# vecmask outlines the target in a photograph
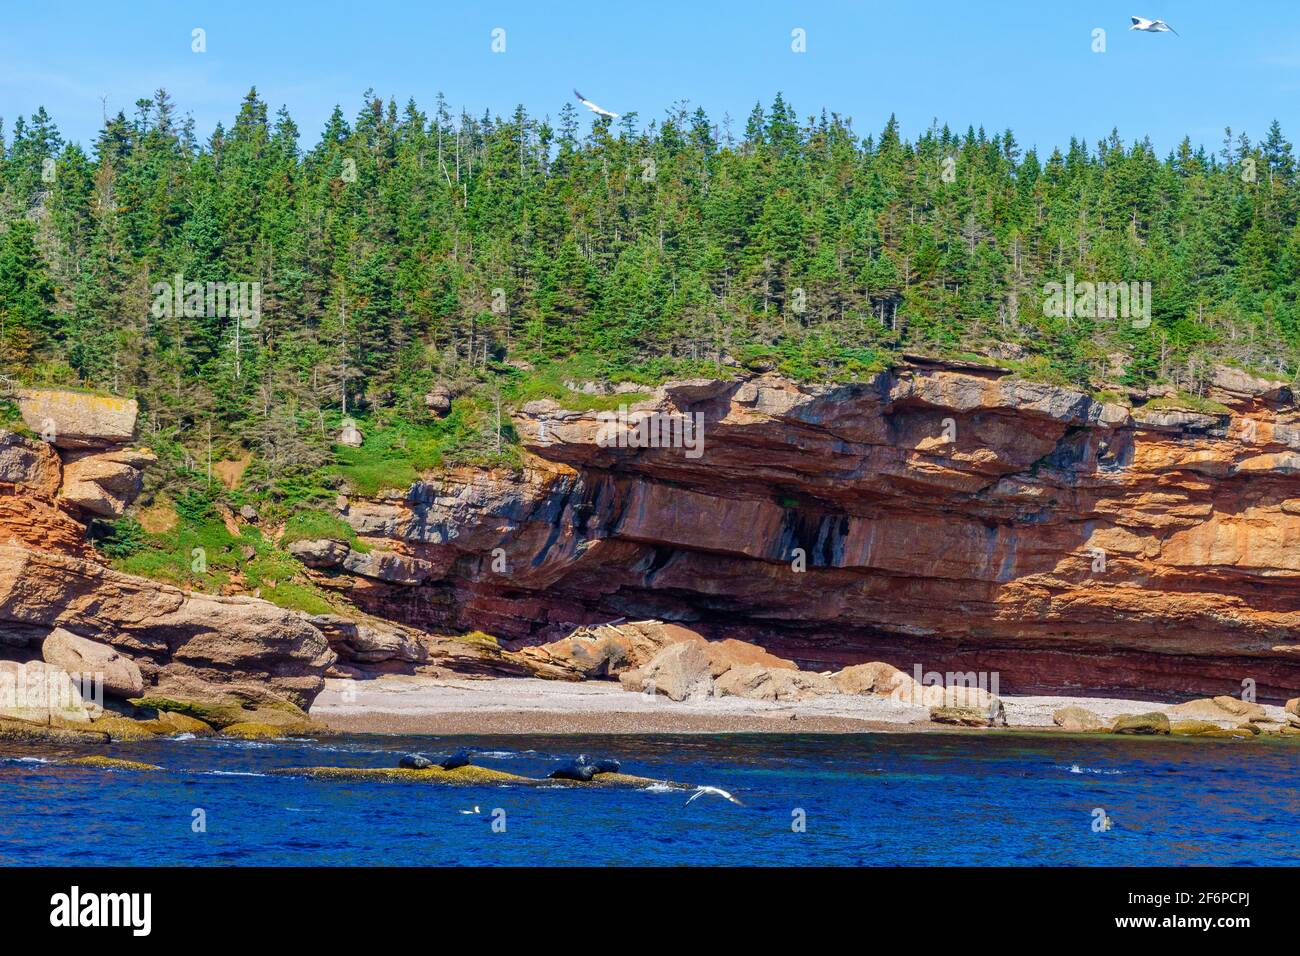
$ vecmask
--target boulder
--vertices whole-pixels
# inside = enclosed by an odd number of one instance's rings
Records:
[[[1234,736],[1233,732],[1209,721],[1190,719],[1185,720],[1175,720],[1170,722],[1170,735],[1181,736],[1213,737],[1230,738]]]
[[[345,542],[333,539],[324,538],[294,541],[287,546],[287,550],[305,565],[314,568],[331,568],[340,566],[349,553],[351,547]]]
[[[337,443],[348,447],[361,447],[363,443],[363,435],[359,428],[353,422],[345,422],[340,432]]]
[[[179,712],[160,711],[155,718],[138,722],[144,727],[159,735],[173,735],[188,734],[198,737],[212,736],[216,732],[213,727],[201,720]]]
[[[134,433],[138,408],[136,400],[59,390],[25,390],[19,393],[18,406],[25,424],[44,439],[62,449],[104,448],[129,443]]]
[[[726,639],[718,641],[705,641],[705,651],[710,661],[711,673],[715,679],[734,667],[751,666],[759,666],[769,670],[798,671],[797,665],[792,661],[778,657],[758,645],[733,639]]]
[[[430,392],[424,395],[424,403],[427,409],[433,414],[440,417],[444,416],[451,411],[452,403],[451,391],[445,386],[438,385],[434,387]]]
[[[620,684],[624,690],[639,693],[645,691],[645,685],[644,672],[640,667],[620,672],[618,677]]]
[[[250,523],[256,523],[259,519],[258,513],[254,507],[248,504],[244,504],[239,509],[239,514],[242,519]]]
[[[123,655],[111,646],[76,635],[62,628],[55,627],[41,644],[42,656],[46,663],[72,674],[94,674],[96,679],[101,679],[104,692],[120,697],[132,697],[140,695],[144,689],[144,680],[139,666],[130,658]]]
[[[0,482],[22,486],[33,493],[48,498],[55,497],[62,481],[61,462],[59,456],[49,444],[22,436],[14,432],[0,429]]]
[[[1288,699],[1285,705],[1285,711],[1289,714],[1296,717],[1300,717],[1300,697]]]
[[[91,722],[90,729],[108,734],[111,741],[120,741],[127,742],[154,738],[157,734],[148,721],[139,721],[114,713],[106,713]]]
[[[103,732],[80,728],[89,724],[61,722],[54,724],[46,724],[15,719],[0,717],[0,741],[40,745],[67,745],[106,744],[110,742],[109,734]]]
[[[1248,720],[1267,719],[1267,711],[1263,706],[1257,703],[1244,701],[1233,696],[1221,695],[1213,698],[1214,704],[1232,716],[1244,718]]]
[[[40,661],[32,661],[22,664],[11,661],[0,661],[0,716],[47,726],[58,724],[87,724],[91,718],[77,685],[67,672]]]
[[[911,676],[890,664],[882,662],[870,662],[844,668],[830,677],[841,693],[882,696],[889,696],[901,688],[906,692],[915,682]]]
[[[1056,710],[1053,714],[1053,723],[1065,731],[1091,733],[1100,732],[1108,729],[1104,721],[1094,712],[1080,706],[1071,705]]]
[[[719,696],[736,696],[757,700],[781,702],[793,702],[838,693],[839,689],[830,676],[784,668],[774,668],[759,664],[744,664],[727,669],[715,682],[715,693]]]
[[[349,552],[342,562],[344,569],[358,575],[387,583],[413,586],[421,583],[430,577],[434,568],[429,562],[392,552],[382,551],[364,553],[353,550]]]
[[[117,572],[83,559],[0,544],[0,621],[94,633],[97,639],[130,656],[139,665],[152,694],[195,700],[235,698],[255,702],[290,702],[306,708],[323,687],[325,669],[337,660],[320,632],[299,614],[255,598],[208,595]]]
[[[977,686],[956,685],[943,688],[943,707],[951,709],[976,709],[985,713],[991,724],[1007,725],[1005,707],[1000,698]]]
[[[987,727],[992,726],[993,722],[987,712],[978,708],[970,707],[933,707],[930,711],[929,718],[932,722],[952,725],[972,727]]]
[[[1171,731],[1170,719],[1163,713],[1157,712],[1152,712],[1139,715],[1122,715],[1117,718],[1112,726],[1112,732],[1116,734],[1131,735],[1168,735]]]
[[[291,704],[281,701],[259,704],[236,698],[218,698],[201,701],[155,696],[148,696],[128,701],[136,707],[157,712],[156,721],[184,732],[199,732],[202,728],[196,726],[197,722],[210,729],[223,730],[232,725],[249,723],[277,727],[283,729],[306,728],[316,731],[324,729],[323,725],[313,722],[303,710]]]
[[[571,679],[615,677],[629,670],[642,668],[657,654],[667,646],[685,641],[703,641],[702,636],[688,628],[653,620],[578,628],[565,638],[547,644],[521,649],[520,654],[533,668],[544,665],[569,672]],[[717,642],[721,649],[710,652],[711,672],[727,661],[734,662],[751,653],[747,648],[765,655],[761,648],[738,641]],[[781,659],[770,657],[775,662]]]
[[[146,449],[132,449],[112,452],[69,454],[64,467],[61,494],[64,499],[84,511],[103,517],[120,517],[128,506],[140,493],[143,481],[143,469],[158,459]]]
[[[1266,709],[1259,704],[1244,702],[1234,697],[1224,695],[1213,698],[1203,698],[1189,701],[1169,707],[1166,712],[1170,718],[1210,721],[1218,723],[1222,726],[1235,726],[1244,720],[1257,719],[1265,719],[1267,715]]]
[[[711,664],[702,640],[678,642],[659,652],[642,670],[642,680],[645,685],[652,685],[656,693],[661,693],[675,701],[711,696],[713,692],[713,679],[711,673]]]

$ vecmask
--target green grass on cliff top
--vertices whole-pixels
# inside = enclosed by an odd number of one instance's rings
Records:
[[[235,584],[241,593],[259,592],[261,597],[283,608],[314,614],[330,613],[336,610],[326,593],[302,578],[303,566],[281,546],[265,538],[257,528],[243,525],[240,535],[232,535],[218,514],[210,497],[192,491],[175,502],[179,522],[170,531],[155,533],[124,531],[122,524],[135,519],[123,519],[110,525],[114,539],[132,542],[121,548],[117,556],[109,555],[111,565],[121,571],[169,583],[191,590],[217,594],[228,584]]]

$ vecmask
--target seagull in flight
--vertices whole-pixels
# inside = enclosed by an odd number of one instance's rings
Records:
[[[580,103],[598,115],[615,119],[621,118],[618,114],[608,111],[586,98],[578,91],[574,89],[574,93]]]
[[[690,798],[686,802],[687,806],[696,799],[705,794],[712,794],[723,797],[730,802],[739,806],[743,806],[743,804],[728,792],[719,788],[710,786],[699,786]]]
[[[1130,30],[1138,30],[1146,32],[1170,32],[1179,35],[1172,27],[1162,20],[1158,19],[1152,20],[1136,16],[1131,16],[1132,25]]]

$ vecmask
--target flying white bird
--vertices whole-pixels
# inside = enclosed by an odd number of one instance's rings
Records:
[[[700,786],[686,802],[687,805],[706,793],[721,796],[730,802],[739,806],[743,806],[743,804],[728,792],[719,788],[708,786]]]
[[[586,98],[578,91],[574,88],[574,93],[580,103],[598,115],[616,119],[620,118],[619,114],[614,113],[606,110]]]
[[[1179,35],[1173,28],[1162,20],[1151,20],[1136,16],[1131,17],[1132,23],[1131,30],[1138,30],[1148,32],[1170,32]]]
[[[468,815],[481,815],[481,811],[479,806],[475,804],[473,810],[465,810],[463,809],[459,811],[461,814]]]

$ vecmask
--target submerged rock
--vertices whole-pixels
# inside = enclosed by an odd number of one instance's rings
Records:
[[[42,724],[0,717],[0,740],[10,742],[47,745],[86,744],[106,744],[110,742],[110,736],[106,733],[82,728],[89,727],[89,724]]]
[[[83,756],[66,761],[67,765],[90,767],[109,770],[125,770],[137,772],[153,772],[162,771],[162,767],[156,765],[130,760],[100,756]]]

